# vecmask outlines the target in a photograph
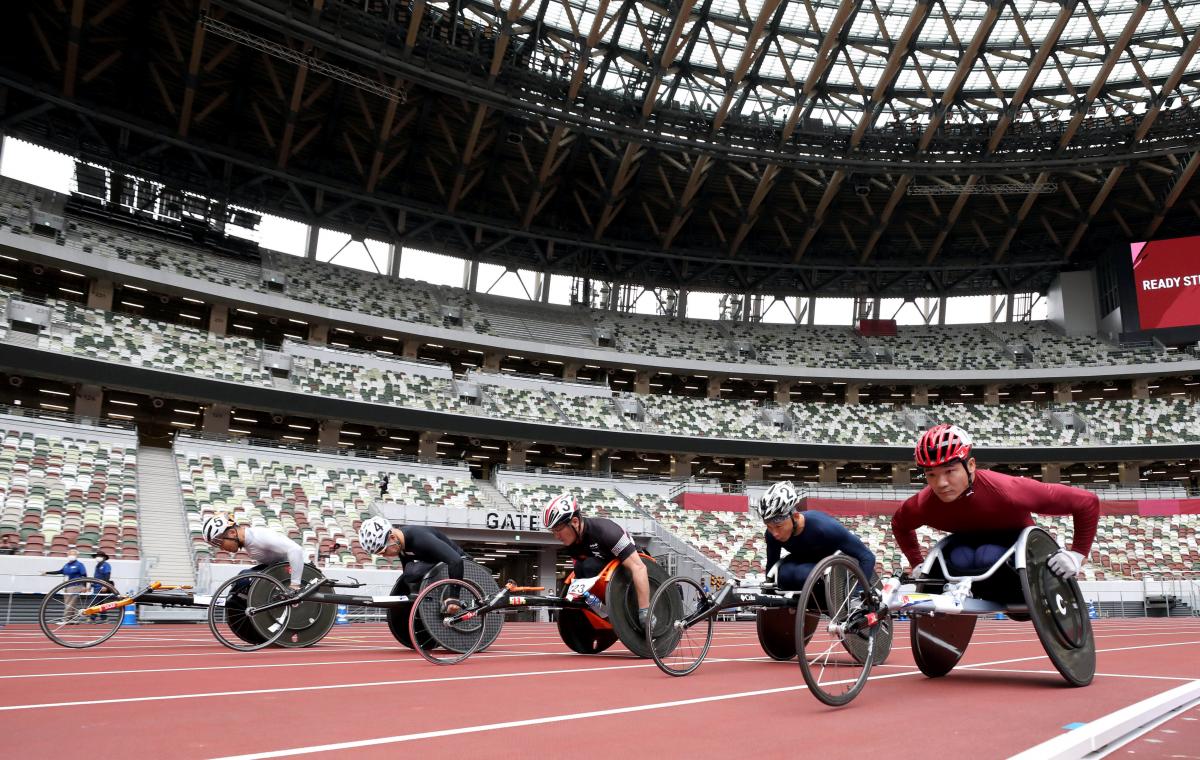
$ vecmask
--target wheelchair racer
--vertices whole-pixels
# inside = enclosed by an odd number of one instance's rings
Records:
[[[915,530],[925,525],[952,534],[946,564],[956,575],[984,572],[1008,550],[1022,529],[1035,524],[1031,513],[1073,516],[1074,530],[1071,549],[1062,548],[1048,559],[1048,568],[1063,580],[1077,575],[1085,564],[1096,533],[1099,516],[1099,496],[1082,489],[979,469],[972,454],[973,441],[969,433],[954,424],[939,424],[921,434],[915,449],[915,462],[924,470],[927,486],[905,501],[892,518],[892,532],[915,573],[923,559]]]
[[[418,590],[423,579],[436,564],[443,563],[447,566],[448,577],[463,581],[464,563],[467,555],[459,545],[438,530],[424,526],[412,526],[394,527],[387,519],[376,515],[360,523],[358,538],[363,550],[371,554],[391,558],[399,558],[403,564],[401,580],[414,593]],[[446,610],[455,614],[459,609],[455,606]]]
[[[876,558],[866,545],[835,518],[819,511],[797,509],[801,497],[793,484],[788,480],[771,485],[759,500],[758,513],[767,528],[764,537],[767,549],[766,571],[769,577],[774,568],[777,587],[783,590],[800,590],[816,564],[840,550],[858,563],[869,582],[873,582],[876,575]],[[782,549],[787,549],[789,555],[781,560]]]
[[[201,530],[203,539],[211,545],[232,554],[243,548],[258,565],[242,573],[253,572],[267,565],[285,561],[289,564],[290,578],[289,588],[294,593],[300,590],[305,561],[302,547],[276,532],[267,528],[237,525],[230,515],[219,512],[205,520]]]
[[[624,529],[610,519],[596,517],[584,518],[574,495],[570,493],[562,493],[552,499],[544,510],[543,524],[565,547],[574,564],[575,578],[589,578],[598,575],[611,560],[616,559],[629,572],[636,593],[638,608],[637,621],[644,628],[648,617],[650,596],[648,573],[633,540]]]

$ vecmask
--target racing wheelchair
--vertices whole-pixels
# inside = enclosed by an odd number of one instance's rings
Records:
[[[40,629],[53,642],[61,646],[80,649],[93,647],[108,640],[117,633],[122,624],[124,608],[137,604],[192,607],[204,605],[206,601],[197,601],[187,585],[166,585],[159,581],[154,581],[126,594],[119,592],[114,584],[109,581],[86,577],[67,580],[59,584],[46,594],[39,606],[38,621]]]
[[[951,537],[943,538],[920,566],[921,576],[915,585],[917,593],[907,593],[900,587],[882,598],[891,612],[903,611],[912,618],[911,643],[917,666],[927,677],[940,677],[950,672],[964,654],[979,615],[1002,613],[1015,620],[1032,622],[1041,644],[1058,672],[1072,687],[1089,685],[1095,673],[1095,643],[1087,608],[1076,578],[1061,579],[1048,568],[1048,560],[1060,549],[1054,538],[1040,527],[1029,527],[1022,530],[1014,544],[988,569],[977,575],[953,575],[947,567],[945,556]],[[941,595],[927,592],[941,590]]]
[[[315,566],[306,564],[302,576],[303,588],[296,594],[290,594],[286,585],[289,575],[287,562],[276,564],[232,577],[220,586],[209,602],[208,621],[215,638],[224,645],[238,651],[254,651],[272,645],[293,648],[313,646],[328,634],[336,619],[337,604],[386,609],[389,629],[401,644],[414,648],[408,633],[414,597],[401,577],[388,596],[370,596],[333,593],[333,589],[354,589],[366,585],[355,580],[326,579]],[[464,560],[464,574],[473,588],[498,588],[486,569],[469,560]],[[422,579],[421,588],[449,576],[445,565],[438,563]],[[477,648],[487,648],[499,633],[499,619],[495,625],[482,629]],[[438,640],[418,623],[418,635],[426,647],[454,644]]]
[[[638,605],[632,579],[616,559],[607,563],[596,577],[576,579],[573,573],[566,577],[562,592],[557,595],[543,595],[544,587],[522,587],[510,582],[492,594],[486,594],[473,584],[453,579],[445,579],[432,583],[417,595],[410,621],[409,637],[418,653],[434,664],[453,664],[462,661],[483,648],[489,628],[507,612],[523,608],[559,609],[558,630],[568,648],[580,654],[597,654],[619,641],[637,657],[651,657],[651,651],[637,616]],[[639,554],[646,566],[651,596],[667,579],[666,573],[649,555]],[[583,600],[589,592],[601,600],[600,608],[594,609]],[[429,640],[440,646],[428,646],[420,633],[422,626],[429,634]],[[657,633],[670,636],[675,635],[664,622]],[[448,654],[438,652],[438,648],[447,650]]]
[[[783,591],[770,584],[750,585],[745,582],[724,586],[714,594],[706,593],[694,579],[684,576],[670,577],[655,593],[651,601],[651,631],[665,624],[676,633],[672,636],[647,637],[647,645],[658,668],[670,676],[690,675],[702,662],[711,645],[715,620],[724,611],[736,608],[756,608],[756,630],[762,650],[773,660],[787,661],[797,657],[797,640],[811,641],[823,617],[844,606],[866,604],[868,583],[857,563],[846,558],[846,562],[828,566],[818,574],[819,565],[813,569],[813,590],[801,605],[803,591]],[[840,643],[857,663],[871,657],[873,664],[882,664],[890,654],[892,628],[890,619],[884,621],[868,635],[846,637]]]
[[[946,555],[957,537],[942,538],[919,568],[916,583],[901,585],[900,578],[888,578],[866,603],[834,611],[802,646],[800,661],[803,676],[812,694],[828,706],[846,705],[860,693],[870,673],[870,659],[855,671],[833,655],[835,643],[852,636],[867,637],[895,614],[904,613],[911,619],[910,642],[918,669],[929,678],[946,676],[963,657],[979,616],[1003,613],[1012,619],[1031,622],[1048,657],[1068,684],[1081,687],[1090,683],[1095,673],[1095,642],[1085,602],[1075,578],[1060,578],[1049,569],[1049,560],[1059,549],[1058,542],[1043,529],[1033,526],[1021,530],[1013,544],[988,569],[973,575],[954,575],[947,566]],[[825,562],[834,564],[848,561],[834,556]]]
[[[693,580],[675,578],[661,592],[675,608],[670,610],[662,597],[652,602],[651,613],[656,630],[665,616],[676,636],[661,638],[662,648],[654,647],[663,670],[677,676],[693,671],[707,652],[717,609],[769,601],[770,606],[759,612],[759,635],[765,651],[775,659],[788,659],[792,653],[783,634],[782,614],[792,614],[793,638],[802,675],[811,693],[826,705],[839,706],[851,702],[864,688],[873,667],[889,649],[893,616],[901,612],[911,618],[910,641],[916,664],[926,677],[944,677],[962,659],[979,616],[1003,613],[1012,619],[1032,622],[1039,639],[1058,672],[1074,687],[1089,684],[1095,673],[1095,643],[1085,603],[1075,578],[1060,579],[1049,568],[1048,559],[1060,549],[1056,541],[1040,527],[1023,528],[1010,548],[985,571],[972,575],[954,575],[947,567],[945,556],[956,537],[943,538],[920,566],[916,583],[901,585],[900,578],[888,578],[878,588],[869,584],[858,563],[843,555],[830,556],[815,566],[793,606],[763,599],[757,591],[722,590],[715,598],[703,593]]]

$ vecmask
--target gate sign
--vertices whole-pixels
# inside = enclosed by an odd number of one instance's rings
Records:
[[[485,526],[490,529],[524,531],[538,531],[542,530],[540,515],[534,514],[489,511],[486,516]]]

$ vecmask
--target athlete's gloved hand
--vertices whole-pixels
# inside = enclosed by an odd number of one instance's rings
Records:
[[[1061,549],[1048,559],[1048,567],[1054,574],[1063,579],[1067,579],[1076,576],[1082,568],[1087,559],[1081,554],[1065,549]]]
[[[920,563],[910,568],[908,572],[910,579],[915,582],[915,581],[919,580],[922,576],[921,568],[923,563]]]
[[[649,608],[639,608],[637,615],[639,625],[644,629],[646,627],[649,615]]]

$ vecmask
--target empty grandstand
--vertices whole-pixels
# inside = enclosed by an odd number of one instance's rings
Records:
[[[725,584],[800,603],[765,577],[769,550],[829,521],[792,515],[786,480],[804,508],[835,517],[875,555],[877,577],[916,573],[891,522],[906,501],[927,499],[926,523],[945,500],[984,507],[945,518],[980,552],[1028,517],[1053,537],[1044,574],[1008,558],[1022,602],[988,612],[961,676],[905,685],[955,652],[953,623],[932,633],[904,620],[877,701],[966,721],[927,751],[1015,755],[990,724],[1054,719],[1048,733],[1103,731],[1105,712],[1195,686],[1193,619],[1172,639],[1151,620],[1123,647],[1117,622],[1103,633],[1095,699],[1054,691],[1062,715],[1023,699],[1025,719],[973,707],[1048,670],[1003,638],[1076,578],[1080,619],[1200,616],[1200,6],[1196,0],[951,0],[806,0],[453,3],[431,0],[198,0],[0,3],[0,638],[28,650],[47,631],[43,600],[67,628],[80,591],[50,592],[73,551],[91,575],[107,560],[120,593],[159,581],[195,595],[177,611],[142,603],[104,607],[144,632],[109,665],[54,664],[41,654],[9,658],[13,693],[0,707],[29,717],[8,741],[21,756],[104,745],[104,725],[130,725],[128,709],[147,710],[121,751],[148,757],[171,720],[157,703],[208,710],[176,755],[260,757],[407,746],[431,757],[473,751],[568,754],[621,735],[640,751],[668,755],[784,754],[778,740],[719,738],[710,702],[783,711],[802,681],[741,648],[782,620],[803,669],[808,660],[794,623],[838,604],[833,575],[816,584],[825,601],[750,629],[740,594],[701,677],[650,686],[641,663],[586,656],[624,625],[658,638],[638,562],[696,581],[708,604]],[[240,585],[260,554],[211,518],[270,532],[347,591],[329,603],[273,597],[273,624],[328,618],[343,628],[311,653],[289,632],[282,649],[226,661],[209,650],[209,615],[241,630],[262,600]],[[391,527],[434,529],[475,562],[473,584],[512,581],[511,631],[487,652],[462,670],[435,674],[391,644],[428,648],[451,617],[487,618],[463,593],[413,613],[413,596],[457,562],[443,553],[428,567]],[[630,580],[623,610],[604,584],[569,610],[526,603],[539,587],[553,595],[587,556],[620,559]],[[868,713],[840,710],[819,726],[797,707],[795,727],[834,755],[904,749],[849,727]],[[871,637],[901,620],[843,594],[860,619],[818,633]],[[404,707],[393,737],[363,725],[373,706],[394,695]],[[583,522],[546,526],[557,498],[580,505]],[[913,452],[918,436],[937,425],[957,425],[926,453]],[[924,557],[947,533],[923,524],[916,533]],[[1046,514],[1048,494],[1077,505],[1072,517]],[[142,694],[132,685],[142,671],[172,674]],[[547,713],[554,689],[588,703]],[[544,647],[577,634],[571,661]],[[1096,519],[1094,543],[1074,556],[1074,540]],[[777,515],[757,511],[767,489],[780,493]],[[484,744],[518,727],[526,744]],[[1127,665],[1139,654],[1162,657],[1145,673]],[[882,653],[843,648],[859,668]],[[953,585],[958,615],[974,590]],[[750,673],[755,689],[722,685]]]

